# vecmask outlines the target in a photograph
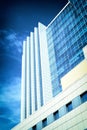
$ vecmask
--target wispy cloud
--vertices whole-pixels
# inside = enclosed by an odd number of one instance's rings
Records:
[[[20,89],[21,85],[21,79],[18,77],[14,77],[10,79],[9,82],[6,82],[2,84],[0,84],[1,91],[0,92],[0,118],[3,118],[11,120],[15,123],[18,123],[20,119],[20,96],[21,96],[20,92],[22,91],[20,91],[21,87]]]
[[[10,103],[10,100],[14,100],[19,101],[20,99],[20,89],[21,79],[18,77],[14,77],[11,79],[9,79],[9,81],[2,84],[0,84],[1,91],[0,94],[1,92],[0,96],[0,100],[7,100],[3,98],[6,97],[7,97],[7,98]]]
[[[14,55],[15,57],[18,56],[19,58],[20,59],[22,51],[22,42],[20,39],[19,41],[18,34],[17,35],[14,31],[10,30],[0,30],[0,53],[5,53]]]

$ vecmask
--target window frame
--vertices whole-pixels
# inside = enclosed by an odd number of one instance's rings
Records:
[[[70,102],[66,104],[67,113],[68,112],[69,112],[73,110],[72,101],[70,101]]]
[[[46,118],[42,120],[42,126],[43,128],[47,126],[47,118]]]
[[[58,110],[53,113],[54,121],[58,119],[59,119],[59,111]]]

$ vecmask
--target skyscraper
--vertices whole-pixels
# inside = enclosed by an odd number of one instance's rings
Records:
[[[86,0],[70,0],[54,19],[53,19],[47,27],[41,24],[40,23],[41,27],[39,25],[39,41],[41,42],[38,42],[40,47],[39,52],[39,56],[41,56],[41,58],[37,58],[37,59],[41,60],[41,67],[39,67],[40,74],[42,74],[38,76],[41,77],[40,82],[43,83],[43,86],[40,86],[41,91],[39,91],[39,94],[41,94],[42,99],[46,98],[45,99],[42,105],[44,105],[34,113],[35,109],[31,114],[33,114],[22,123],[20,123],[16,128],[15,126],[14,130],[20,129],[27,130],[27,129],[32,130],[42,130],[40,129],[49,130],[79,130],[77,129],[86,130],[87,128],[87,75],[87,25],[86,12],[87,4]],[[34,86],[32,83],[30,89],[31,89],[35,92],[30,91],[33,96],[33,100],[35,96],[36,89],[38,86],[38,84],[36,88],[36,81]],[[36,70],[32,71],[32,67],[29,71],[35,72],[34,73],[30,81],[28,79],[29,76],[25,77],[23,73],[23,75],[26,81],[30,82],[34,81],[33,77],[35,77],[36,73],[35,74]],[[30,93],[26,90],[27,86],[24,90],[23,88],[23,93],[22,97],[26,97],[26,93]],[[32,49],[31,48],[33,58],[31,59],[34,59],[35,54],[34,54]],[[36,102],[38,104],[34,99],[34,102],[29,98],[34,104],[30,106],[34,106]],[[37,62],[31,62],[33,65]],[[27,72],[28,76],[31,72]],[[24,83],[23,87],[26,86],[24,81]],[[23,104],[24,108],[27,105]],[[25,61],[23,60],[25,64],[27,62]],[[41,100],[37,100],[40,102],[41,104]],[[33,47],[35,48],[36,43]],[[51,76],[51,82],[50,79],[50,74]],[[25,100],[24,98],[24,103],[26,103]],[[44,93],[44,95],[43,95],[40,93]],[[28,57],[27,61],[29,60],[30,61]],[[28,66],[29,69],[29,63],[27,66]],[[52,92],[51,94],[48,92]],[[27,58],[27,56],[24,57]],[[36,34],[35,35],[37,38]],[[30,37],[31,39],[31,34]],[[31,47],[26,47],[29,48]],[[48,74],[47,72],[48,69]],[[51,85],[52,82],[52,87]],[[31,107],[34,108],[36,107]]]
[[[62,89],[61,83],[60,79],[72,69],[84,59],[84,57],[82,49],[87,43],[87,27],[86,10],[86,1],[84,0],[70,0],[67,4],[60,12],[51,22],[47,27],[46,31],[47,33],[47,39],[49,56],[51,75],[51,77],[53,89],[53,96],[56,96]]]
[[[47,103],[52,97],[52,90],[51,83],[50,72],[48,56],[47,42],[46,35],[46,27],[40,23],[38,24],[38,28],[34,28],[34,32],[31,32],[29,37],[27,37],[27,40],[23,42],[23,48],[22,65],[22,80],[21,97],[21,121],[26,118],[30,115],[32,114],[37,110],[43,105]]]

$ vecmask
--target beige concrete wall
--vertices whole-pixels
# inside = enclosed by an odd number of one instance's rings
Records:
[[[64,90],[72,84],[79,80],[80,79],[85,75],[87,74],[87,60],[86,59],[84,60],[78,65],[68,73],[61,79],[62,89]]]
[[[21,123],[17,126],[12,129],[14,130],[27,130],[38,123],[39,122],[50,115],[51,114],[55,112],[55,111],[60,109],[63,106],[68,103],[73,99],[82,93],[87,90],[87,75],[86,75],[79,80],[71,85],[57,96],[54,98],[47,104],[42,107],[36,112],[30,116],[30,117],[26,119]],[[73,115],[75,112],[77,113],[78,112],[80,108],[82,112],[82,108],[79,107],[83,106],[84,105],[82,105],[78,107],[74,110],[62,117],[58,120],[58,122],[54,122],[52,125],[54,126],[58,125],[56,123],[58,123],[62,121],[62,118],[65,122],[65,120],[68,120],[69,116],[72,120],[73,121],[72,122],[76,121],[74,120],[72,118],[71,115],[73,116]],[[57,128],[54,128],[58,130],[60,129],[61,130],[62,130],[61,127],[63,126],[59,126],[58,129]],[[83,109],[86,107],[86,110],[87,108],[87,104],[86,102],[86,106],[85,105]],[[73,127],[73,130],[80,130],[78,129],[74,129]],[[69,114],[72,113],[73,113],[73,114]],[[74,117],[76,116],[78,116],[76,115]],[[64,117],[65,119],[63,119]],[[55,125],[53,124],[55,123]],[[47,127],[49,127],[48,125]],[[65,123],[66,125],[66,122]]]
[[[85,130],[83,129],[87,128],[87,102],[83,104],[67,114],[54,122],[48,126],[41,130]]]

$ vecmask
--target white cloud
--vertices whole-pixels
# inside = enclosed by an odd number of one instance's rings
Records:
[[[10,30],[0,30],[0,49],[4,48],[3,49],[6,51],[4,52],[11,53],[14,55],[21,55],[22,51],[22,42],[23,41],[19,40],[18,36],[14,31]]]
[[[1,87],[1,91],[0,96],[0,101],[6,102],[19,101],[20,101],[21,85],[21,78],[17,77],[13,77],[15,78],[10,79],[8,83],[7,82],[5,83],[0,85],[1,86],[3,85],[3,87]]]
[[[21,79],[18,77],[14,77],[10,79],[9,82],[6,82],[2,84],[0,84],[1,87],[2,85],[0,93],[0,110],[3,110],[1,111],[2,115],[1,113],[0,117],[4,117],[4,118],[12,120],[17,123],[18,121],[19,123],[20,117],[20,104],[21,98],[20,100],[21,94]]]

